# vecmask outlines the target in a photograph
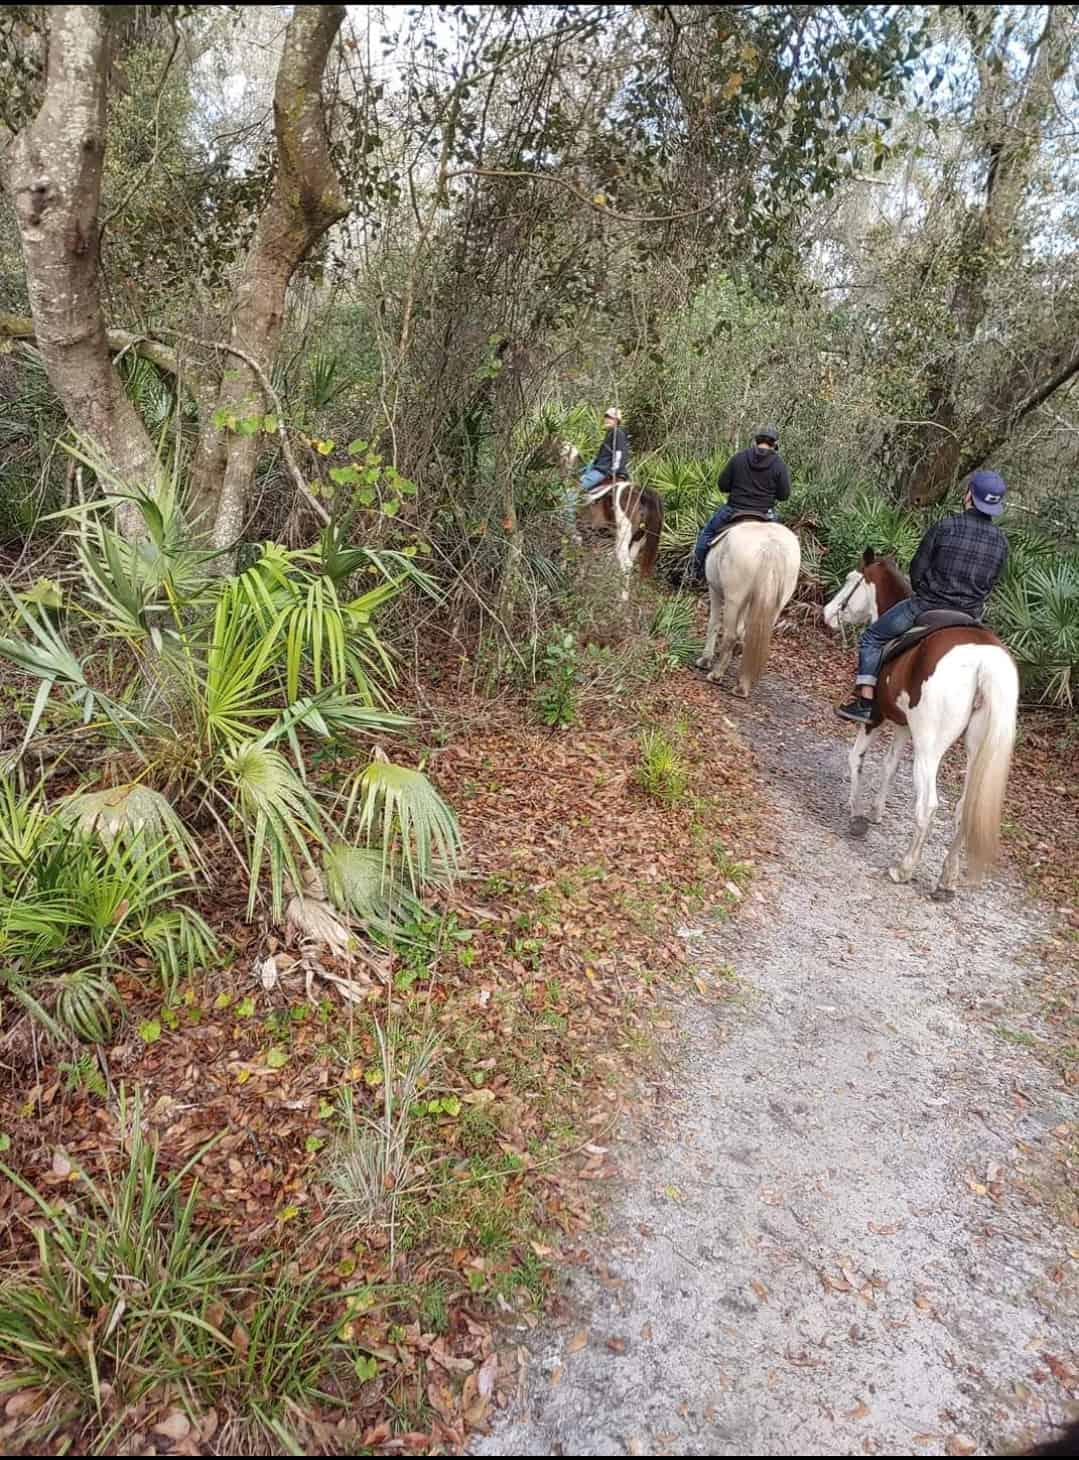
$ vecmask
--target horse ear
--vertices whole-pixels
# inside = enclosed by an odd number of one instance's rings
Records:
[[[866,547],[863,554],[862,562],[864,567],[871,566],[875,560],[875,553],[873,547]]]

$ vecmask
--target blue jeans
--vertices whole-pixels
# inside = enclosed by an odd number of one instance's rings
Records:
[[[705,562],[710,544],[721,528],[737,515],[730,503],[726,503],[714,513],[698,536],[694,551],[694,560],[697,577],[704,578]],[[769,521],[779,521],[778,511],[774,507],[769,510],[767,517]]]
[[[865,628],[859,644],[856,685],[876,686],[881,659],[889,643],[912,628],[924,607],[914,599],[908,598],[898,603]]]
[[[575,522],[579,492],[587,492],[595,487],[610,474],[604,470],[591,466],[586,468],[580,473],[579,486],[571,486],[567,489],[565,501],[565,513],[567,521],[571,524]]]

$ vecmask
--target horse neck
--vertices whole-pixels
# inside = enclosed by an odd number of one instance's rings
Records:
[[[866,576],[875,588],[877,613],[879,617],[910,596],[910,589],[900,574],[882,563],[878,563],[866,572]]]

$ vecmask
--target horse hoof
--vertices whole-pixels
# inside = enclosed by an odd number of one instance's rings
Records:
[[[717,684],[722,682],[723,674],[712,670],[707,676],[708,682]]]
[[[942,903],[954,901],[956,895],[955,889],[938,887],[932,891],[931,897],[934,902]]]
[[[705,656],[695,661],[695,667],[701,670],[706,670],[710,669],[712,663],[711,659]]]
[[[859,815],[851,818],[849,829],[851,837],[856,838],[862,838],[866,836],[869,828],[869,821],[865,816]]]
[[[733,694],[737,697],[748,700],[750,693],[750,688],[739,683],[733,691]]]
[[[902,867],[894,866],[888,869],[888,874],[893,883],[902,884],[909,882],[912,874],[907,872]]]

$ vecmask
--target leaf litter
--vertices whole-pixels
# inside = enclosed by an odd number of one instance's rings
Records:
[[[752,760],[716,721],[711,692],[679,675],[675,732],[692,780],[686,801],[672,806],[649,798],[635,781],[638,722],[671,725],[671,686],[660,681],[627,719],[608,713],[575,734],[538,730],[521,707],[448,693],[429,702],[424,730],[449,742],[429,752],[428,773],[458,813],[470,855],[467,880],[428,911],[441,925],[465,930],[468,940],[447,938],[414,979],[404,948],[380,957],[372,980],[312,889],[294,898],[284,938],[245,922],[242,886],[207,910],[228,952],[227,965],[185,985],[167,1005],[143,968],[118,975],[126,1020],[104,1058],[113,1087],[137,1093],[165,1177],[189,1164],[198,1186],[198,1221],[254,1256],[273,1251],[282,1271],[322,1275],[336,1332],[360,1347],[347,1416],[315,1400],[298,1422],[309,1452],[447,1453],[456,1450],[518,1384],[518,1356],[497,1337],[507,1310],[530,1322],[559,1320],[560,1302],[550,1283],[618,1170],[604,1138],[631,1103],[668,995],[693,979],[692,952],[673,930],[717,900],[732,910],[769,843],[762,830]],[[405,1177],[416,1193],[403,1244],[379,1224],[346,1231],[327,1224],[326,1153],[339,1137],[341,1095],[377,1120],[383,1097],[374,1015],[387,1016],[389,1001],[403,1046],[432,1026],[439,1042],[438,1088],[426,1096],[421,1147]],[[10,1137],[6,1160],[40,1188],[119,1171],[125,1155],[114,1103],[63,1081],[57,1060],[8,1067],[0,1091],[0,1130]],[[159,1453],[228,1453],[228,1415],[197,1421],[162,1395],[145,1419]],[[15,1260],[33,1262],[26,1195],[0,1177],[0,1217]],[[0,1435],[15,1450],[29,1407],[9,1403]],[[368,1310],[354,1317],[347,1295],[359,1285],[377,1296]],[[232,1341],[240,1354],[249,1340],[239,1324]],[[313,929],[332,933],[312,951]],[[611,1337],[608,1352],[623,1352],[625,1339]],[[483,1238],[492,1223],[506,1236]]]

